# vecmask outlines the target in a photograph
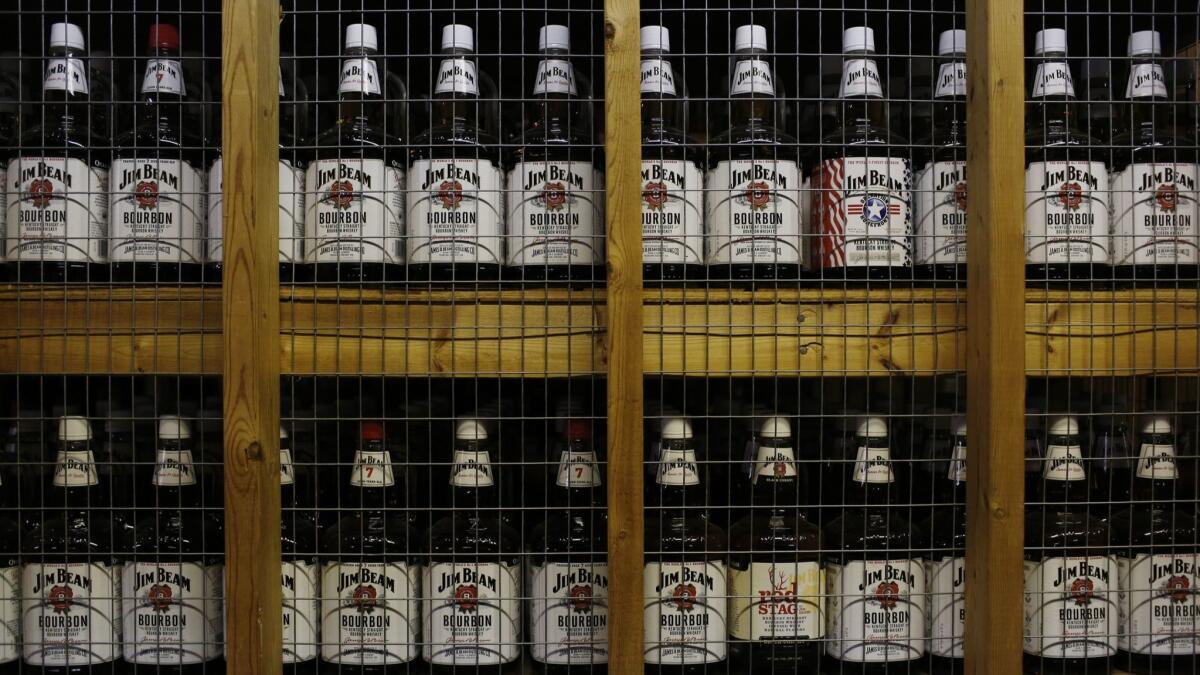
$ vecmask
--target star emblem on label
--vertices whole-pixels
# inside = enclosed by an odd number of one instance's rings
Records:
[[[575,585],[569,590],[570,606],[577,612],[584,612],[588,611],[592,608],[593,600],[593,591],[591,585]]]
[[[147,597],[148,604],[157,612],[165,612],[171,607],[173,594],[170,586],[163,584],[156,584],[151,586],[148,592]]]
[[[697,593],[695,586],[689,583],[687,584],[680,584],[675,587],[672,594],[673,602],[679,610],[691,612],[694,609]]]
[[[764,181],[752,181],[746,187],[745,197],[751,209],[765,209],[770,201],[770,185]]]
[[[53,191],[53,183],[48,179],[42,178],[31,181],[28,192],[30,200],[35,207],[43,208],[49,205]]]
[[[327,199],[332,202],[334,207],[344,209],[349,207],[353,201],[354,195],[354,186],[350,181],[346,180],[332,182],[330,186]]]
[[[1190,589],[1190,583],[1187,577],[1182,575],[1176,575],[1170,577],[1165,584],[1165,590],[1171,601],[1172,602],[1185,602],[1191,594]]]
[[[478,588],[474,585],[468,585],[464,584],[456,587],[454,594],[454,598],[461,611],[477,611],[478,603]]]
[[[551,183],[546,183],[541,191],[540,198],[545,208],[552,210],[557,210],[563,207],[566,202],[566,190],[565,185],[561,182],[555,182]]]
[[[846,205],[847,214],[853,216],[858,215],[867,225],[877,225],[885,222],[890,215],[899,215],[901,211],[901,205],[897,203],[892,203],[888,196],[868,194],[863,196],[861,202]]]
[[[967,207],[967,184],[964,180],[955,185],[953,192],[953,201],[955,206],[962,211],[966,211]]]
[[[439,186],[437,194],[437,198],[445,209],[454,209],[458,207],[463,199],[463,186],[458,180],[447,180],[442,182]]]
[[[667,187],[662,181],[652,181],[645,184],[643,191],[643,198],[649,208],[660,211],[668,200],[668,192]]]
[[[893,581],[887,581],[879,584],[875,591],[875,598],[881,608],[888,609],[894,608],[897,604],[899,600],[899,586],[897,582]]]
[[[73,591],[68,585],[52,586],[47,595],[47,601],[51,606],[55,613],[61,613],[68,612],[73,601]]]
[[[1161,210],[1168,211],[1174,211],[1178,205],[1178,190],[1176,186],[1172,184],[1165,184],[1158,187],[1155,193],[1155,200],[1157,205]]]
[[[157,182],[153,181],[139,181],[135,187],[134,196],[139,208],[155,208],[158,204],[158,196],[159,190]]]
[[[1071,209],[1075,209],[1079,208],[1083,200],[1083,190],[1079,183],[1075,182],[1068,182],[1063,184],[1060,188],[1057,198],[1065,208]]]
[[[377,603],[377,591],[375,587],[365,584],[361,584],[356,587],[352,593],[352,602],[360,613],[369,613],[373,611]]]
[[[1094,584],[1092,580],[1087,578],[1078,578],[1073,581],[1071,585],[1070,592],[1076,605],[1086,605],[1090,602],[1094,594]]]

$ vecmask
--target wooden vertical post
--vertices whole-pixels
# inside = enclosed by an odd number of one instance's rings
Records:
[[[1021,673],[1023,620],[1024,420],[1025,365],[1024,332],[1024,123],[1023,12],[1020,0],[967,0],[968,147],[968,177],[969,181],[967,331],[968,426],[972,451],[968,463],[966,627],[966,671],[972,675]]]
[[[278,675],[281,671],[280,505],[279,446],[280,367],[278,267],[278,132],[279,4],[273,0],[223,0],[223,100],[224,278],[223,295],[224,395],[224,467],[226,570],[225,601],[228,672],[240,675]]]
[[[607,387],[608,433],[608,544],[610,583],[609,612],[616,620],[609,622],[610,672],[624,674],[643,672],[642,579],[644,528],[642,471],[643,426],[642,256],[640,160],[641,162],[639,0],[605,0],[605,63],[607,284],[608,378]]]

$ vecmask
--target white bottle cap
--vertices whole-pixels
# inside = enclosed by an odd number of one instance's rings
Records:
[[[790,438],[791,434],[791,426],[787,418],[783,417],[770,417],[765,420],[760,427],[759,432],[759,437],[770,438]]]
[[[641,27],[640,32],[640,47],[642,51],[655,50],[669,52],[670,48],[669,30],[665,26],[651,25]]]
[[[375,27],[369,24],[358,23],[348,25],[345,30],[345,49],[363,48],[374,51],[378,49],[378,42],[377,33]]]
[[[469,26],[461,24],[452,24],[443,26],[441,42],[441,47],[443,50],[452,49],[462,49],[470,51],[474,51],[474,37],[473,28]]]
[[[65,441],[75,441],[90,440],[92,436],[90,424],[87,418],[80,416],[64,416],[59,419],[58,434],[59,439]]]
[[[1142,433],[1149,434],[1168,434],[1173,433],[1172,423],[1167,415],[1154,415],[1147,419],[1143,425],[1142,429]]]
[[[688,420],[684,418],[669,418],[662,421],[662,427],[661,436],[663,440],[674,440],[689,439],[693,437],[693,433],[692,428]]]
[[[1056,28],[1051,29],[1045,29],[1037,32],[1035,38],[1035,55],[1041,55],[1047,53],[1061,53],[1065,54],[1067,51],[1066,29]]]
[[[1048,434],[1052,436],[1065,436],[1078,435],[1079,431],[1079,427],[1077,419],[1072,416],[1060,416],[1052,419],[1048,428]]]
[[[860,417],[857,421],[857,425],[856,436],[870,438],[883,438],[888,436],[888,431],[886,419],[879,417]]]
[[[739,51],[753,49],[764,50],[768,49],[766,28],[761,25],[744,25],[738,27],[735,32],[734,47],[734,51]]]
[[[159,418],[158,425],[158,438],[164,440],[170,440],[187,439],[191,438],[190,426],[187,421],[177,416],[171,415],[164,415]]]
[[[562,25],[553,24],[542,27],[539,32],[538,48],[540,52],[549,49],[561,49],[566,50],[570,49],[570,37],[568,27]]]
[[[1158,31],[1150,30],[1133,32],[1129,37],[1128,42],[1128,56],[1132,57],[1141,56],[1156,56],[1161,55],[1162,51],[1161,40],[1161,35]]]
[[[843,33],[843,52],[858,52],[860,51],[875,52],[875,44],[874,31],[870,27],[864,26],[856,26],[845,29]]]
[[[473,419],[464,419],[459,422],[456,428],[456,439],[473,441],[478,440],[485,440],[489,437],[486,428],[481,421]]]
[[[953,436],[967,436],[967,423],[965,417],[957,416],[952,419]]]
[[[939,35],[938,50],[938,55],[944,56],[954,54],[966,54],[966,31],[961,29],[945,30]]]
[[[64,47],[76,51],[82,51],[85,47],[84,37],[81,28],[75,24],[67,23],[55,23],[51,25],[50,36],[50,48],[60,48]]]

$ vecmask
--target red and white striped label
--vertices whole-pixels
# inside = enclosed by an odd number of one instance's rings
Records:
[[[900,158],[853,157],[825,160],[814,173],[813,221],[817,240],[813,263],[815,269],[873,266],[905,267],[912,265],[910,242],[912,229],[911,200],[912,171],[908,161]]]

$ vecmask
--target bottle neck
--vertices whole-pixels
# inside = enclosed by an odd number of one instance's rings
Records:
[[[1137,146],[1155,145],[1164,141],[1163,135],[1169,133],[1172,110],[1166,103],[1169,99],[1165,76],[1161,64],[1151,59],[1137,59],[1132,62],[1129,76],[1126,84],[1125,97],[1128,101],[1126,111],[1127,129],[1132,145]]]
[[[1179,488],[1179,473],[1176,452],[1176,437],[1170,433],[1142,434],[1136,467],[1134,473],[1133,497],[1137,500],[1151,502],[1174,499]]]
[[[800,494],[800,479],[793,442],[787,438],[760,438],[756,442],[756,454],[752,471],[752,502],[753,506],[770,507],[779,512],[794,508],[799,504]]]
[[[144,102],[155,104],[169,104],[182,102],[187,94],[184,74],[177,50],[159,50],[148,59],[141,86],[141,95]]]
[[[599,506],[603,501],[603,492],[601,476],[591,440],[576,440],[568,443],[561,452],[557,476],[550,500],[551,505],[573,508]]]
[[[673,507],[684,506],[695,507],[704,505],[704,492],[702,487],[696,453],[691,439],[673,439],[662,441],[655,485],[659,504],[664,507]]]
[[[382,109],[384,85],[381,73],[373,52],[361,50],[348,50],[343,61],[339,86],[339,124],[377,122]]]
[[[202,495],[193,459],[193,448],[191,439],[160,439],[156,453],[156,463],[152,480],[155,491],[155,505],[161,508],[202,506]]]
[[[663,53],[658,51],[646,51],[642,53],[641,68],[641,82],[640,86],[642,122],[645,135],[659,135],[663,130],[676,128],[681,108],[679,98],[680,94],[672,66]]]
[[[953,55],[940,65],[935,84],[934,113],[934,144],[943,146],[950,145],[966,145],[966,71],[964,55]]]
[[[1078,435],[1050,435],[1047,440],[1042,476],[1043,501],[1050,503],[1055,508],[1071,508],[1076,505],[1086,503],[1088,496],[1088,488],[1087,473],[1083,457],[1083,438]]]
[[[432,116],[435,126],[474,129],[477,125],[479,102],[479,74],[474,54],[464,49],[451,49],[444,51],[435,78],[432,97]]]
[[[862,503],[871,506],[890,503],[895,481],[895,474],[891,458],[890,443],[888,437],[855,437],[856,449],[851,478],[851,487],[860,492]]]
[[[729,93],[731,101],[730,125],[735,128],[739,126],[769,126],[775,123],[775,101],[776,93],[772,68],[763,50],[740,50],[735,57],[731,70]]]
[[[465,440],[459,439],[455,444],[450,477],[450,485],[453,491],[452,504],[456,509],[495,508],[500,504],[494,467],[492,463],[491,450],[486,441]]]
[[[87,506],[93,493],[98,492],[101,485],[100,479],[90,441],[80,440],[78,441],[62,441],[58,450],[54,472],[51,483],[54,488],[61,491],[60,503],[67,506]]]

